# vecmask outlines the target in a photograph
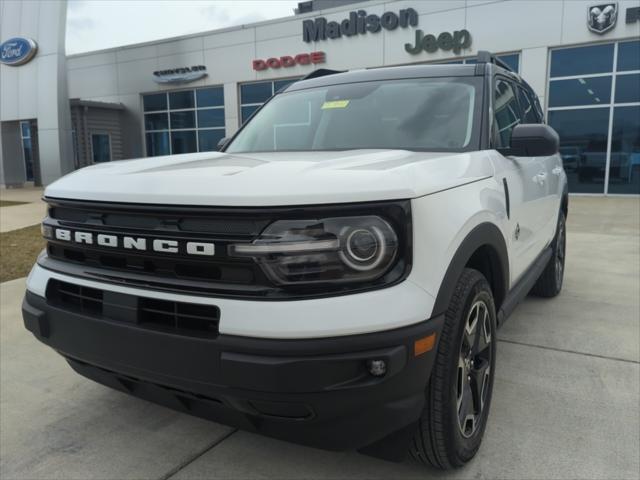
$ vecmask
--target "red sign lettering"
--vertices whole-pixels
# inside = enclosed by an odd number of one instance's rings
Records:
[[[282,56],[278,58],[272,57],[265,60],[259,59],[252,60],[252,66],[253,70],[260,71],[270,68],[274,69],[294,67],[296,65],[308,65],[312,64],[325,63],[326,59],[325,52],[317,51],[318,52],[304,53],[293,56]]]

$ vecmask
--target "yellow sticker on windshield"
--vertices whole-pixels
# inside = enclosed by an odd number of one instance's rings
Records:
[[[349,105],[349,100],[337,100],[335,101],[327,101],[322,105],[321,109],[330,109],[341,108],[345,108]]]

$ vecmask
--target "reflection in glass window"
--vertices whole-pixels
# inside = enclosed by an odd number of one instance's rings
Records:
[[[627,74],[623,75],[617,75],[616,80],[615,103],[623,103],[640,102],[640,74]]]
[[[146,148],[147,156],[157,156],[168,155],[172,152],[170,151],[169,138],[169,132],[167,131],[165,132],[156,132],[146,133]]]
[[[187,131],[173,131],[171,134],[171,142],[172,154],[191,153],[197,151],[196,132],[195,130],[189,130]]]
[[[169,106],[171,110],[180,109],[188,109],[194,107],[194,94],[193,90],[184,91],[172,92],[169,93]]]
[[[245,104],[250,103],[263,103],[273,95],[273,82],[263,82],[240,85],[241,103]]]
[[[164,130],[168,129],[168,121],[167,112],[161,113],[145,114],[144,118],[145,122],[145,130]]]
[[[21,121],[20,124],[20,128],[23,152],[23,158],[25,166],[25,175],[27,181],[34,181],[33,151],[31,137],[31,125],[29,121]]]
[[[213,127],[224,127],[225,124],[224,111],[223,109],[202,109],[198,111],[198,128]]]
[[[510,83],[502,80],[497,80],[495,88],[495,101],[494,103],[497,134],[496,140],[500,147],[506,147],[510,145],[511,134],[514,127],[521,122],[519,107],[514,91]]]
[[[108,134],[91,134],[92,148],[92,158],[94,163],[106,162],[111,160],[110,137]]]
[[[196,90],[197,104],[198,108],[220,106],[224,106],[224,100],[223,89],[219,87],[212,88],[204,88]]]
[[[296,150],[311,151],[365,149],[369,148],[441,151],[461,151],[478,148],[479,142],[479,123],[476,113],[482,96],[476,94],[482,86],[481,77],[448,77],[359,82],[343,85],[334,85],[289,92],[277,95],[262,108],[225,149],[229,153]]]
[[[541,122],[541,118],[537,109],[533,101],[528,92],[526,92],[523,88],[519,87],[517,88],[522,115],[522,123],[533,124]]]
[[[225,133],[224,92],[222,87],[207,87],[203,88],[143,95],[144,120],[146,151],[148,156],[166,155],[200,151],[212,151],[211,145],[212,139],[224,137]]]
[[[224,136],[224,130],[215,130],[200,130],[198,133],[199,139],[199,143],[200,151],[216,151],[218,143]]]
[[[631,41],[629,42],[623,42],[619,43],[618,48],[617,71],[625,71],[640,70],[640,41]]]
[[[611,72],[613,68],[613,60],[614,44],[595,45],[584,47],[566,48],[558,49],[552,51],[551,60],[550,77],[558,77]]]
[[[162,93],[158,94],[143,95],[143,107],[145,112],[152,111],[158,111],[167,109],[167,97],[166,93]]]
[[[549,100],[549,107],[555,107],[564,106],[609,104],[610,100],[612,76],[605,76],[603,77],[592,77],[563,80],[555,80],[550,83]]]
[[[604,178],[606,163],[607,140],[609,116],[609,108],[590,108],[588,109],[564,110],[553,110],[549,112],[549,123],[558,133],[560,137],[560,151],[568,178],[570,192],[579,193],[603,193]]]
[[[609,181],[609,193],[640,194],[640,105],[636,106],[620,107],[614,108]]]
[[[287,79],[272,81],[268,81],[249,83],[240,85],[240,98],[241,122],[245,123],[253,113],[257,109],[276,93],[297,80],[296,77],[291,79]]]
[[[172,130],[180,129],[195,128],[195,118],[194,111],[193,110],[189,111],[170,112],[170,124]]]

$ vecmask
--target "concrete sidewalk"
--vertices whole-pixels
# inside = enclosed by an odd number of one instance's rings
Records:
[[[570,198],[567,275],[562,295],[554,300],[527,299],[499,332],[497,368],[491,416],[480,454],[465,469],[445,473],[424,469],[411,463],[393,464],[352,453],[331,453],[269,439],[177,413],[102,387],[74,374],[61,357],[35,340],[22,326],[19,310],[25,280],[17,280],[0,285],[0,478],[7,479],[33,479],[37,478],[164,479],[218,478],[333,479],[343,478],[382,479],[436,478],[485,479],[577,478],[638,479],[640,464],[640,199]]]
[[[22,188],[8,189],[4,188],[0,189],[0,199],[5,201],[28,202],[24,205],[20,205],[0,207],[0,233],[18,229],[26,227],[40,223],[46,214],[46,206],[41,200],[43,189],[39,187]]]

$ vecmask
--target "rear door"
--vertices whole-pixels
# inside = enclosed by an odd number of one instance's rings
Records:
[[[544,159],[539,157],[527,157],[505,156],[495,151],[494,162],[498,179],[502,178],[509,196],[509,211],[508,226],[510,233],[509,239],[511,255],[510,264],[512,284],[516,282],[533,262],[544,247],[545,237],[541,230],[546,223],[547,211],[547,168]],[[523,115],[517,95],[517,87],[511,80],[501,76],[496,76],[494,82],[493,109],[494,113],[493,144],[494,148],[509,147],[512,130],[518,124],[523,122]]]

